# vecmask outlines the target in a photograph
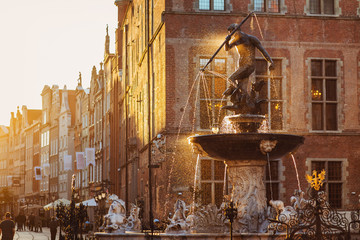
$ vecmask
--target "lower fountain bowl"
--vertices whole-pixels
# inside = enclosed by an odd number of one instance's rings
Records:
[[[275,147],[269,152],[269,156],[270,160],[280,158],[284,156],[288,153],[296,150],[298,146],[304,143],[304,137],[296,135],[267,133],[240,133],[236,134],[223,134],[203,135],[193,136],[189,137],[189,142],[194,145],[198,145],[202,148],[197,148],[206,155],[212,158],[229,161],[230,160],[267,160],[266,153],[263,152],[260,147],[262,141],[270,141],[276,143]]]

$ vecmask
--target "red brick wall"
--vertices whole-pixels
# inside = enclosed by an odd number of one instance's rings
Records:
[[[285,96],[287,106],[285,114],[285,131],[298,134],[307,134],[305,145],[301,146],[295,157],[299,159],[298,167],[302,186],[307,186],[304,176],[306,171],[304,163],[306,158],[334,156],[341,158],[347,158],[350,166],[356,166],[356,156],[346,150],[351,146],[351,152],[357,151],[352,142],[358,136],[345,136],[341,134],[329,134],[325,136],[314,134],[309,134],[309,98],[308,67],[306,62],[307,58],[336,58],[345,63],[345,53],[360,43],[360,26],[355,18],[344,18],[350,16],[354,17],[355,11],[359,6],[358,1],[339,1],[342,12],[341,18],[305,16],[304,11],[305,0],[302,1],[286,1],[287,11],[286,15],[257,15],[264,39],[262,39],[255,21],[253,31],[250,27],[250,21],[244,24],[242,30],[259,38],[271,56],[284,58],[287,62]],[[197,14],[183,14],[165,13],[166,33],[167,45],[166,49],[167,125],[168,129],[177,127],[180,120],[180,101],[185,102],[192,83],[198,72],[196,68],[196,57],[200,55],[211,56],[226,37],[226,27],[233,22],[240,22],[244,17],[227,14]],[[344,131],[350,131],[360,132],[359,126],[354,131],[354,125],[358,125],[358,118],[355,124],[352,116],[350,116],[351,110],[359,112],[354,103],[349,110],[342,107],[348,105],[345,96],[349,88],[345,83],[354,82],[355,87],[358,77],[350,76],[350,73],[358,73],[358,69],[348,65],[341,68],[342,74],[340,78],[342,88],[339,92],[342,117],[340,121]],[[285,158],[284,163],[286,171],[284,185],[285,191],[284,200],[288,201],[293,191],[297,186],[293,164],[291,158]],[[182,128],[190,128],[194,103],[192,101],[185,114]],[[231,1],[234,12],[247,12],[248,3]],[[346,196],[360,190],[355,184],[347,184],[346,190]],[[180,70],[184,67],[178,63],[185,65],[189,69],[186,76]],[[184,9],[193,12],[190,4],[183,4]],[[349,181],[356,174],[354,170],[349,172]],[[181,58],[185,50],[187,54],[187,59]],[[227,56],[224,52],[220,51],[218,56]],[[338,145],[338,141],[345,141],[345,143]],[[359,95],[355,97],[359,103]],[[359,62],[359,57],[353,60]],[[335,147],[337,153],[332,152]],[[176,61],[179,57],[182,61]],[[186,85],[183,81],[189,81]],[[194,96],[191,101],[195,100]]]
[[[305,181],[305,175],[310,173],[311,170],[304,165],[307,158],[337,159],[347,159],[348,165],[345,170],[347,175],[343,177],[344,183],[343,188],[345,192],[344,207],[347,208],[351,207],[356,201],[359,201],[358,196],[360,192],[360,185],[358,182],[358,177],[360,173],[360,169],[358,166],[358,161],[360,157],[360,148],[358,147],[360,143],[360,137],[357,135],[342,136],[322,135],[313,136],[309,135],[305,137],[305,141],[304,145],[300,146],[294,155],[296,161],[302,190],[305,191],[309,188],[309,184]],[[285,167],[285,179],[282,183],[286,191],[283,197],[287,204],[289,204],[290,197],[292,196],[294,190],[298,188],[296,177],[295,179],[296,174],[292,158],[288,156],[283,159],[283,163]],[[350,193],[356,192],[356,197]]]
[[[360,191],[355,179],[359,173],[356,164],[358,156],[357,149],[358,135],[347,135],[342,132],[360,133],[359,121],[360,115],[358,107],[360,100],[359,79],[360,75],[358,63],[360,59],[360,26],[356,12],[360,2],[356,0],[340,1],[341,17],[329,17],[309,16],[304,13],[306,0],[285,1],[287,12],[283,15],[257,14],[264,40],[262,38],[255,19],[253,23],[254,29],[250,28],[250,20],[243,25],[242,30],[247,33],[258,37],[271,56],[283,58],[286,66],[284,96],[286,102],[284,132],[306,135],[306,142],[296,153],[300,177],[303,188],[307,185],[304,179],[306,158],[317,157],[336,157],[349,159],[349,176],[347,180],[346,195]],[[247,15],[249,1],[229,1],[232,6],[232,13],[199,12],[194,11],[195,0],[188,1],[176,0],[156,1],[159,5],[155,7],[154,28],[158,26],[160,19],[164,21],[164,34],[161,39],[164,43],[158,53],[156,46],[159,36],[157,36],[152,46],[154,63],[166,65],[155,74],[163,77],[164,84],[159,85],[159,94],[166,92],[162,103],[167,107],[155,113],[158,120],[163,113],[166,123],[165,129],[157,127],[154,135],[161,131],[168,133],[167,145],[172,148],[176,145],[178,150],[175,159],[174,175],[170,176],[170,197],[168,198],[169,173],[171,168],[171,155],[167,155],[166,160],[160,164],[160,168],[154,170],[156,177],[158,192],[161,197],[156,204],[156,214],[161,214],[163,204],[169,204],[177,196],[173,189],[190,185],[194,174],[195,159],[184,135],[194,134],[186,132],[192,128],[195,96],[194,92],[187,107],[181,127],[183,135],[179,143],[172,134],[176,132],[183,114],[192,84],[198,72],[198,56],[211,56],[225,39],[228,25],[234,22],[238,23]],[[309,132],[310,118],[310,110],[309,85],[307,60],[314,57],[339,59],[343,62],[340,93],[341,127],[339,133],[323,135]],[[287,156],[283,162],[285,168],[284,193],[283,200],[287,201],[297,186],[292,160]],[[145,141],[138,146],[139,167],[138,186],[141,178],[147,183],[147,150],[142,149],[148,143],[145,135]],[[139,65],[139,86],[131,92],[135,96],[140,91],[145,94],[143,86],[148,82],[146,61]],[[142,141],[141,133],[144,127],[147,136],[147,122],[134,123],[133,130],[137,135],[137,140]],[[129,37],[130,42],[137,26],[132,25],[133,16],[127,15],[130,30]],[[232,54],[220,50],[219,56],[232,58]],[[228,76],[234,68],[235,58],[227,72]],[[130,75],[130,84],[134,82],[134,77]],[[191,200],[191,193],[187,192],[189,202]],[[166,55],[163,63],[162,54]],[[186,168],[180,169],[185,164]]]

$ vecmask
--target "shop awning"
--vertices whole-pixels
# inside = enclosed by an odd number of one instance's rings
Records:
[[[57,199],[59,200],[55,200],[55,201],[48,204],[43,207],[45,210],[56,209],[60,204],[69,205],[70,203],[70,201],[66,199]]]

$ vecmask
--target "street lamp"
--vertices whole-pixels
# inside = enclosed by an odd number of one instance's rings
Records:
[[[235,206],[233,201],[231,201],[226,207],[224,210],[224,215],[225,215],[228,220],[229,218],[230,224],[230,239],[232,240],[233,236],[232,235],[233,231],[232,226],[233,222],[237,215],[237,207]]]
[[[103,188],[102,190],[95,192],[94,197],[94,199],[98,206],[97,213],[98,211],[97,227],[99,227],[103,225],[103,218],[102,220],[104,213],[105,215],[105,203],[107,195],[106,190],[105,192]]]

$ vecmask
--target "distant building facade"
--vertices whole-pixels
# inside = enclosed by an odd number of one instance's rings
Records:
[[[8,168],[7,168],[9,164],[9,160],[8,156],[9,152],[8,153],[9,145],[9,127],[2,125],[0,125],[0,169],[1,173],[0,178],[0,187],[6,187],[7,185]]]
[[[74,162],[75,156],[74,140],[75,138],[75,107],[76,101],[75,94],[75,90],[67,90],[65,85],[62,94],[62,98],[60,111],[59,118],[59,173],[58,177],[59,181],[59,198],[71,199],[71,181],[75,166]]]
[[[3,189],[8,187],[8,181],[7,181],[9,174],[9,167],[10,163],[9,154],[9,127],[2,125],[0,125],[0,188]],[[0,203],[0,209],[2,212],[9,211],[10,209],[7,203]]]
[[[40,203],[41,197],[32,191],[36,186],[33,181],[34,173],[33,168],[35,160],[34,159],[34,132],[39,129],[41,114],[41,110],[29,109],[25,106],[22,106],[22,112],[18,107],[15,118],[14,113],[11,113],[9,132],[9,138],[8,161],[6,166],[7,172],[6,184],[8,191],[8,200],[11,200],[11,204],[8,209],[16,213],[20,211],[20,206],[24,206],[28,200],[32,199],[32,203]]]
[[[49,192],[50,182],[50,138],[51,120],[50,116],[52,108],[52,92],[51,88],[47,85],[45,85],[41,93],[42,99],[42,116],[41,120],[40,141],[40,158],[42,178],[40,181],[40,192],[42,198],[40,204],[43,205],[50,202],[51,200]]]
[[[38,181],[35,176],[35,168],[40,167],[40,158],[39,160],[40,148],[39,144],[40,142],[40,136],[39,134],[41,122],[41,110],[38,110],[40,114],[36,120],[32,124],[28,126],[24,129],[25,133],[25,138],[26,144],[25,151],[25,188],[24,195],[25,195],[23,199],[21,199],[20,205],[25,207],[27,204],[39,202],[40,198],[40,186]]]
[[[49,175],[50,179],[49,186],[49,201],[53,201],[59,198],[58,191],[59,193],[59,180],[58,176],[59,172],[59,121],[61,106],[62,95],[62,91],[57,85],[53,85],[51,89],[52,93],[52,103],[50,115],[50,155],[49,160],[50,168]]]

